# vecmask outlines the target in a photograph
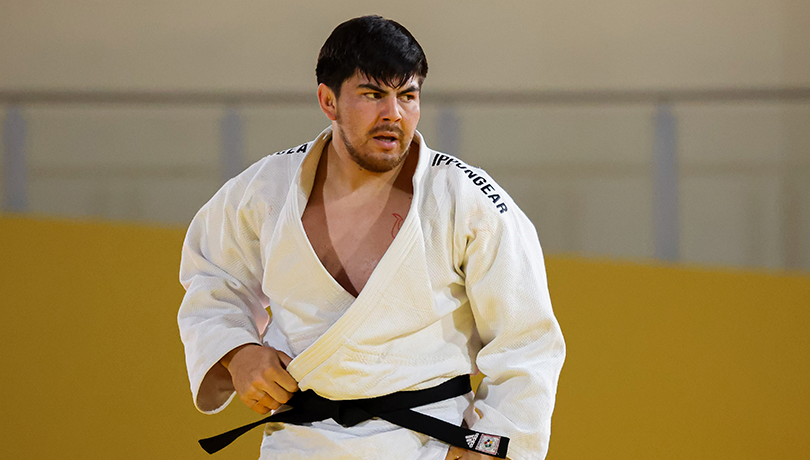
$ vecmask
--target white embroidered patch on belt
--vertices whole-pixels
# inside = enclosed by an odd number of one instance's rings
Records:
[[[477,433],[475,434],[465,436],[466,441],[469,447],[472,449],[475,444],[475,442],[479,435]]]
[[[500,436],[482,435],[477,445],[476,450],[490,454],[497,454],[500,441]]]

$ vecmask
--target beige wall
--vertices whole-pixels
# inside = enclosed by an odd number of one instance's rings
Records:
[[[794,85],[810,85],[810,55],[807,51],[807,45],[810,41],[810,3],[804,0],[783,0],[785,24],[785,36],[784,40],[785,58],[785,79],[787,84]]]
[[[504,186],[535,223],[546,251],[640,259],[650,258],[654,255],[652,157],[654,105],[509,107],[471,104],[455,108],[462,132],[458,155],[472,164],[485,168]],[[680,104],[673,107],[679,123],[681,260],[701,264],[810,269],[810,141],[810,104],[758,103]],[[96,107],[68,106],[34,106],[24,109],[28,127],[29,204],[34,213],[43,215],[101,217],[117,220],[157,222],[184,225],[219,186],[219,122],[224,115],[224,108],[113,106]],[[246,163],[269,153],[308,141],[325,126],[326,118],[313,106],[260,107],[243,108]],[[420,128],[431,146],[437,147],[439,108],[426,103]]]
[[[810,267],[810,209],[810,181],[810,107],[806,105],[793,105],[785,115],[786,147],[789,157],[788,163],[791,174],[783,186],[785,198],[783,205],[784,213],[788,216],[786,223],[785,246],[788,265],[794,267]],[[786,84],[810,86],[810,54],[807,47],[810,42],[810,2],[803,0],[786,0],[785,5],[786,29],[785,52]]]
[[[0,104],[0,149],[3,145],[3,128],[1,128],[5,126],[5,123],[7,108],[4,104]],[[5,162],[0,160],[0,203],[3,203],[5,199],[4,177],[4,170]],[[3,158],[2,154],[4,153],[0,152],[0,158]]]
[[[24,109],[29,133],[26,152],[29,170],[29,205],[37,214],[70,216],[103,216],[109,219],[174,223],[188,221],[196,211],[219,187],[219,121],[223,114],[220,107],[102,106],[35,106]]]
[[[69,0],[6,0],[0,8],[0,88],[278,89],[311,89],[316,52],[332,28],[344,19],[361,14],[378,13],[397,19],[412,30],[424,46],[433,65],[429,85],[434,89],[642,88],[779,85],[786,82],[810,83],[810,57],[803,50],[807,40],[806,7],[801,0],[684,0],[680,1],[616,0],[601,2],[578,0],[485,2],[456,0],[441,2],[422,0],[393,4],[368,1],[175,1],[161,2]]]

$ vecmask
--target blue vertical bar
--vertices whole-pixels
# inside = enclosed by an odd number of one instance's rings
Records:
[[[242,172],[245,166],[243,144],[243,133],[241,115],[238,107],[228,107],[220,123],[221,144],[220,159],[221,182],[225,182]]]
[[[28,211],[27,188],[27,173],[25,153],[25,144],[27,127],[20,108],[12,105],[7,111],[2,133],[3,145],[3,163],[2,168],[4,189],[2,210],[8,212],[24,212]]]
[[[677,157],[677,120],[669,104],[658,104],[654,118],[655,132],[653,151],[654,179],[654,201],[653,205],[654,221],[654,237],[655,257],[661,260],[674,262],[679,260],[679,175]]]
[[[461,157],[460,148],[460,124],[455,107],[448,106],[441,109],[440,110],[437,122],[437,136],[436,145],[438,150],[444,152]]]

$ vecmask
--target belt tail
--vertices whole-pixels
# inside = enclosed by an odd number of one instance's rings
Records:
[[[292,409],[275,413],[258,421],[253,422],[209,438],[201,439],[198,441],[201,446],[207,453],[212,454],[226,447],[242,435],[251,430],[263,424],[270,422],[276,422],[297,424],[310,423],[314,421],[325,419],[319,414],[307,411],[293,408]],[[297,401],[305,397],[301,393],[297,393],[294,397]]]
[[[420,413],[409,409],[403,409],[388,412],[374,414],[379,417],[399,426],[427,435],[454,446],[499,458],[506,458],[509,441],[508,437],[501,436],[478,432],[449,423]]]
[[[267,422],[267,419],[263,419],[231,430],[226,432],[209,438],[201,439],[198,441],[201,446],[208,454],[212,454],[224,448],[230,444],[240,436],[254,428]]]

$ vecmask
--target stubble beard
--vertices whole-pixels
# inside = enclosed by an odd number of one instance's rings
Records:
[[[407,155],[412,139],[407,139],[399,138],[403,142],[402,149],[397,155],[389,154],[379,157],[371,155],[363,155],[350,143],[340,122],[340,117],[338,117],[337,124],[342,143],[353,160],[357,165],[366,170],[377,173],[384,173],[392,170],[397,167],[403,162]]]

